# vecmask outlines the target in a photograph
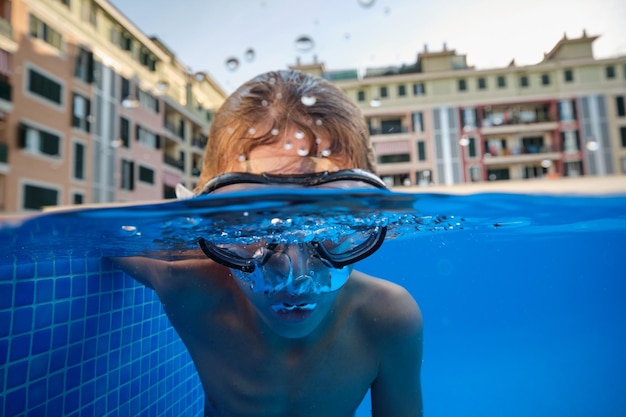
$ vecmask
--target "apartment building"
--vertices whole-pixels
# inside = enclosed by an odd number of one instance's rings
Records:
[[[369,68],[362,75],[356,70],[327,71],[324,64],[316,62],[292,67],[320,75],[337,84],[359,105],[366,117],[377,156],[379,174],[391,185],[425,185],[568,176],[626,174],[626,57],[594,59],[592,46],[597,37],[583,33],[581,37],[570,39],[564,36],[536,65],[518,66],[513,59],[507,67],[479,70],[468,65],[466,56],[444,47],[439,51],[424,50],[418,53],[416,62],[399,67]]]
[[[225,99],[226,93],[205,72],[191,73],[161,41],[146,35],[106,0],[0,0],[0,212],[21,212],[39,209],[43,206],[138,200],[154,200],[173,196],[177,182],[193,188],[199,176],[206,140],[214,112]]]

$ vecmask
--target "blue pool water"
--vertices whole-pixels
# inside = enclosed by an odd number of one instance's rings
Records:
[[[468,196],[406,195],[380,203],[375,195],[353,201],[350,196],[291,197],[289,206],[266,196],[257,196],[253,205],[241,200],[203,202],[200,206],[181,202],[131,208],[71,212],[38,216],[23,222],[5,221],[0,230],[0,410],[0,416],[200,416],[203,400],[198,378],[182,343],[168,322],[155,295],[110,265],[102,256],[168,250],[175,256],[192,244],[197,233],[210,234],[216,225],[229,232],[227,225],[236,220],[241,230],[242,212],[251,224],[268,226],[266,232],[276,232],[276,222],[263,223],[262,219],[288,218],[305,229],[309,218],[297,219],[297,212],[323,213],[335,222],[387,222],[391,227],[390,238],[376,254],[357,265],[360,270],[399,283],[409,290],[421,306],[425,324],[424,360],[422,376],[425,416],[589,416],[618,417],[626,414],[626,196],[594,197],[567,197],[480,194]],[[369,416],[367,398],[357,412],[357,417]]]

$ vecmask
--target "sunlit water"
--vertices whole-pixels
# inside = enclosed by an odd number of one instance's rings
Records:
[[[145,254],[180,259],[187,249],[195,248],[198,236],[214,240],[249,239],[268,235],[291,243],[336,236],[351,228],[389,227],[388,239],[378,253],[359,263],[358,270],[399,283],[410,291],[421,306],[425,324],[424,358],[422,380],[426,416],[626,416],[626,249],[626,195],[600,197],[534,196],[507,194],[480,194],[465,196],[371,192],[349,194],[329,191],[276,193],[258,192],[251,197],[241,194],[139,206],[102,209],[73,210],[36,216],[24,221],[6,221],[0,229],[1,262],[29,262],[53,257]],[[369,405],[365,401],[356,414],[361,417],[368,415]]]

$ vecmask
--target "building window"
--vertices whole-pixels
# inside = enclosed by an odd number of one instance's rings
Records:
[[[425,90],[425,86],[424,83],[414,83],[413,86],[413,93],[415,96],[424,95],[426,94]]]
[[[48,206],[56,206],[58,203],[58,197],[59,193],[56,189],[27,184],[23,188],[24,201],[23,202],[23,208],[28,209],[39,210],[43,207]]]
[[[467,150],[469,159],[470,158],[476,158],[477,156],[476,139],[475,137],[468,137]]]
[[[563,73],[564,79],[565,82],[569,83],[574,81],[574,74],[572,69],[565,69]]]
[[[60,136],[27,125],[23,123],[19,125],[18,132],[19,145],[23,149],[34,154],[56,157],[60,157],[60,144],[61,140]]]
[[[576,120],[576,111],[575,104],[574,100],[561,100],[558,107],[559,109],[559,117],[560,121],[569,121]]]
[[[498,88],[505,88],[506,86],[506,77],[501,75],[497,77],[497,84]]]
[[[618,117],[622,117],[626,116],[626,111],[625,100],[624,96],[616,96],[616,109],[617,115]]]
[[[541,82],[543,86],[551,85],[550,84],[550,75],[548,74],[542,74],[541,77]]]
[[[376,161],[380,164],[399,163],[410,162],[410,155],[408,154],[393,154],[389,155],[379,155]]]
[[[615,68],[613,65],[610,65],[605,68],[606,79],[614,79],[616,75]]]
[[[72,202],[75,205],[79,205],[84,203],[84,197],[82,194],[78,193],[73,193]]]
[[[138,96],[140,104],[145,108],[155,113],[159,113],[159,102],[157,98],[139,88],[138,87],[138,92],[139,92]]]
[[[466,81],[465,79],[462,79],[458,80],[458,90],[461,91],[466,91],[467,89]]]
[[[477,113],[475,108],[463,108],[461,111],[461,123],[463,130],[472,130],[477,128]]]
[[[81,16],[82,20],[90,23],[93,27],[97,27],[97,8],[93,1],[94,0],[82,0],[81,9]]]
[[[85,169],[84,171],[85,161],[84,157],[85,153],[85,147],[82,143],[75,142],[74,145],[73,171],[73,176],[75,179],[84,180],[85,178]]]
[[[154,184],[154,170],[151,169],[144,166],[139,166],[139,181],[149,184]]]
[[[59,105],[62,105],[62,85],[39,72],[29,67],[28,74],[28,91],[42,97]]]
[[[70,7],[70,0],[58,0],[60,3],[68,7]]]
[[[136,138],[137,142],[149,147],[156,149],[160,149],[160,137],[137,123],[136,128]]]
[[[417,144],[417,157],[418,161],[425,161],[427,160],[426,149],[426,142],[424,141],[418,141]]]
[[[626,148],[626,126],[621,126],[620,128],[620,132],[621,146],[624,148]]]
[[[91,116],[90,115],[91,112],[90,105],[91,107],[90,100],[83,96],[79,94],[74,93],[73,98],[73,106],[72,125],[73,127],[86,132],[90,132],[91,128],[90,120]]]
[[[423,113],[421,112],[414,112],[412,115],[412,124],[413,132],[417,133],[420,132],[424,132],[424,128]]]
[[[386,86],[381,86],[379,92],[380,90],[380,96],[381,98],[385,98],[388,97],[388,90]]]
[[[61,33],[53,29],[47,24],[35,16],[31,14],[30,17],[30,36],[34,38],[40,39],[54,47],[60,50],[62,47],[62,38]]]
[[[121,146],[125,147],[126,148],[130,148],[130,124],[129,120],[124,117],[120,117],[120,127],[119,138],[121,142]]]
[[[406,96],[406,86],[404,85],[398,85],[398,96],[402,97]]]
[[[126,31],[122,31],[119,37],[119,45],[122,50],[132,52],[133,46],[133,39],[131,35],[127,32]]]
[[[366,96],[365,91],[361,90],[360,89],[357,93],[357,99],[359,102],[363,102],[366,101]]]
[[[381,120],[381,134],[394,134],[404,132],[407,130],[403,128],[401,119],[391,119],[387,120]]]
[[[142,47],[140,51],[139,62],[144,66],[148,68],[149,70],[154,71],[156,70],[156,59],[152,53],[146,48]]]
[[[75,70],[74,74],[75,78],[79,79],[88,84],[93,83],[94,79],[94,62],[93,53],[79,46],[76,57],[75,64]]]
[[[122,159],[121,162],[121,182],[120,187],[122,190],[126,190],[130,191],[134,190],[134,162]]]
[[[479,90],[483,90],[487,88],[487,82],[485,78],[481,77],[482,78],[478,78],[477,83],[477,87]]]
[[[529,87],[529,77],[526,75],[522,75],[521,77],[520,75],[519,81],[520,87],[525,88]]]
[[[579,143],[579,134],[577,130],[568,130],[561,132],[561,144],[562,148],[565,153],[575,153],[580,150]]]

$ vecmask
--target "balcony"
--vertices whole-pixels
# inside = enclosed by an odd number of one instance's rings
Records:
[[[6,174],[9,172],[8,155],[8,145],[5,143],[0,143],[0,174]]]
[[[386,135],[404,133],[408,133],[408,128],[403,126],[394,126],[390,127],[372,128],[370,126],[369,131],[370,135]]]
[[[193,146],[202,150],[204,150],[206,146],[207,141],[206,137],[202,136],[196,136],[192,138],[192,146]]]
[[[527,144],[519,147],[515,147],[510,150],[507,148],[495,150],[492,149],[491,152],[486,152],[482,161],[487,165],[512,164],[534,162],[541,161],[547,159],[549,160],[560,159],[561,153],[556,145],[545,145],[541,144],[537,145]]]
[[[169,166],[181,171],[184,171],[184,161],[175,157],[171,156],[167,154],[163,154],[163,161],[166,166]]]

